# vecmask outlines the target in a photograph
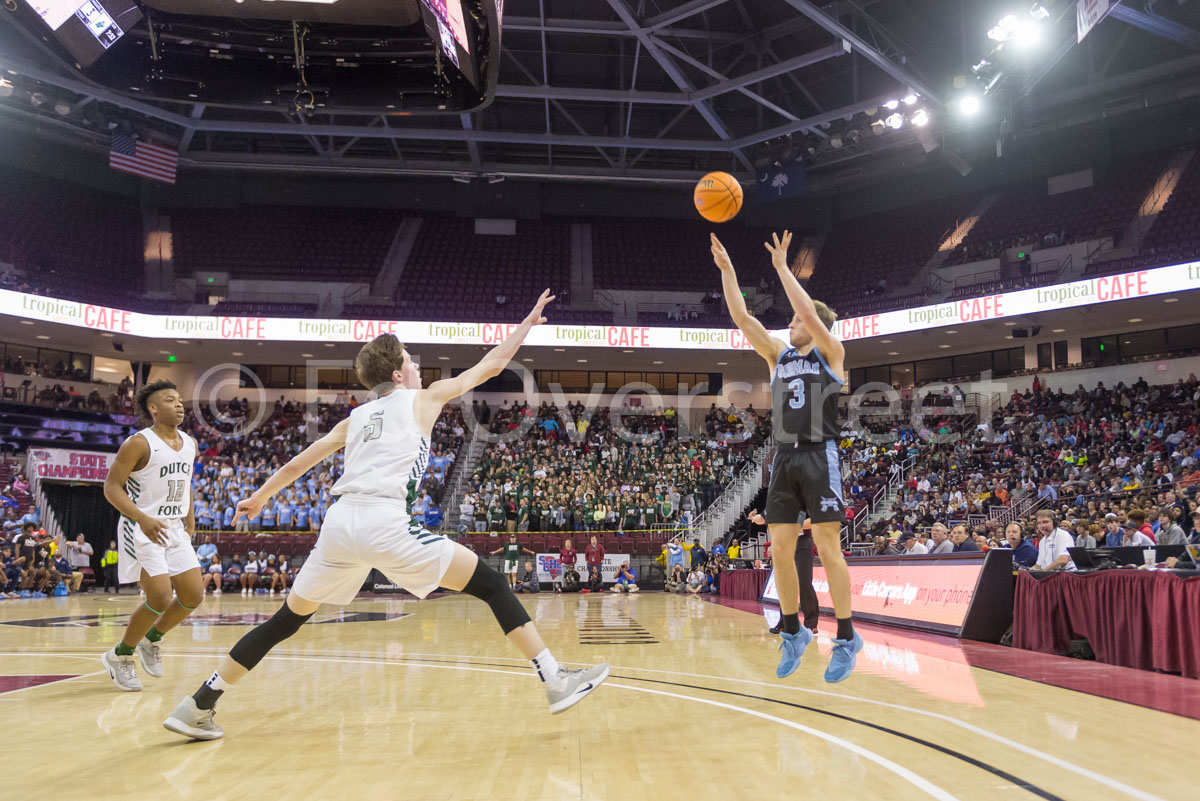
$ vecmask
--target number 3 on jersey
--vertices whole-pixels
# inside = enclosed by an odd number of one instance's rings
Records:
[[[383,412],[375,412],[370,415],[370,426],[363,429],[363,441],[365,442],[374,440],[380,438],[382,434],[383,424]]]
[[[794,409],[801,409],[806,405],[805,384],[803,378],[797,378],[788,383],[788,388],[792,391],[793,396],[789,401],[790,407]]]

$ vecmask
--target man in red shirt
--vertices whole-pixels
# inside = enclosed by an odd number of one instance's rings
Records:
[[[561,591],[565,582],[565,578],[568,572],[576,571],[577,553],[573,546],[572,540],[568,538],[564,542],[559,554],[562,579],[554,584],[557,591]],[[578,576],[576,576],[575,584],[576,590],[578,587]]]
[[[602,545],[599,544],[597,536],[593,535],[590,539],[590,543],[585,550],[585,555],[589,576],[593,567],[596,567],[602,575],[602,567],[605,555],[605,551]]]

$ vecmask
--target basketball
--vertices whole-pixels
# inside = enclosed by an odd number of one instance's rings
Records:
[[[724,223],[734,218],[742,208],[743,194],[741,186],[733,176],[724,172],[710,172],[699,180],[694,189],[694,203],[697,210],[705,219],[717,223]]]

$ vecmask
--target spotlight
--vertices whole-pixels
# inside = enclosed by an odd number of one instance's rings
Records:
[[[976,64],[972,65],[971,70],[977,75],[993,66],[992,62],[985,58],[983,58]]]
[[[43,94],[39,93],[33,93],[30,97],[30,101],[33,106],[39,107],[46,102],[46,98]]]
[[[917,127],[923,127],[927,125],[929,121],[928,114],[925,109],[919,109],[912,115],[911,120],[912,124]]]
[[[987,37],[1000,43],[1007,42],[1011,35],[1007,29],[999,25],[988,30]]]
[[[833,149],[840,149],[843,145],[843,138],[839,135],[835,135],[829,139],[829,143]]]
[[[883,104],[884,108],[891,110],[895,110],[899,105],[899,101],[894,99],[888,101]]]
[[[69,115],[71,111],[71,106],[63,101],[57,101],[54,106],[54,111],[60,116],[65,117]]]
[[[12,82],[6,79],[0,78],[0,97],[5,98],[11,97],[13,95],[15,88]]]
[[[981,104],[979,98],[973,95],[968,95],[959,100],[959,110],[965,115],[973,115],[979,112],[981,108]]]
[[[873,134],[878,135],[882,135],[885,131],[887,127],[883,120],[877,119],[870,124],[870,128]]]
[[[918,99],[918,95],[914,93],[910,93],[904,97],[902,102],[907,106],[910,106],[916,103]]]
[[[886,125],[894,130],[900,129],[904,123],[904,118],[898,113],[894,113],[885,119]]]
[[[859,130],[855,129],[850,129],[846,135],[846,139],[852,144],[857,143],[861,135]]]
[[[1033,19],[1039,21],[1047,19],[1050,15],[1049,11],[1041,4],[1034,4],[1029,13]]]

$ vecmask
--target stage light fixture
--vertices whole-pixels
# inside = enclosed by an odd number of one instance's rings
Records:
[[[912,115],[911,120],[912,124],[917,127],[923,127],[927,125],[929,121],[929,116],[925,109],[919,109]]]
[[[900,101],[893,99],[884,103],[883,107],[889,110],[894,110],[898,108]]]
[[[968,95],[959,100],[959,110],[965,115],[970,116],[979,112],[981,108],[981,103],[978,97],[972,95]]]
[[[904,97],[902,101],[905,105],[910,106],[916,103],[919,97],[916,93],[910,93]]]
[[[7,79],[0,78],[0,98],[7,98],[12,96],[15,90],[13,83]]]
[[[886,130],[886,125],[883,120],[877,119],[871,123],[870,128],[873,134],[878,135],[882,135]]]
[[[835,135],[829,139],[830,146],[834,149],[840,149],[843,145],[843,138],[839,135]]]
[[[1041,4],[1034,4],[1030,10],[1029,13],[1032,18],[1039,21],[1049,18],[1050,14],[1048,10]]]
[[[894,130],[898,130],[904,125],[904,117],[898,113],[895,113],[886,118],[885,123]]]

